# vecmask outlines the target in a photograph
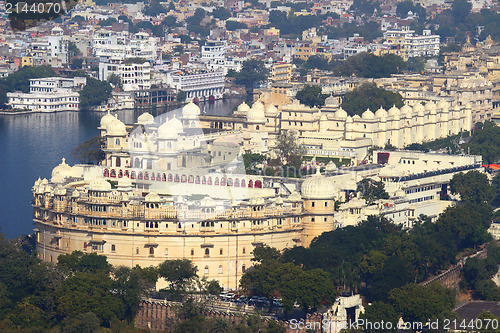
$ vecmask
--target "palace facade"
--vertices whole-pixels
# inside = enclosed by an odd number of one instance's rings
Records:
[[[382,214],[397,224],[409,229],[421,213],[434,218],[452,202],[440,200],[453,174],[481,167],[480,156],[458,156],[409,152],[375,152],[376,159],[371,165],[339,169],[332,163],[326,165],[325,173],[321,175],[319,166],[315,175],[300,179],[245,174],[241,158],[245,141],[245,129],[204,134],[199,119],[199,107],[189,102],[179,115],[154,117],[147,113],[140,115],[135,124],[126,125],[115,116],[108,114],[101,119],[100,130],[104,143],[105,159],[101,165],[69,165],[64,161],[53,169],[51,179],[38,179],[33,186],[34,217],[38,257],[46,261],[56,262],[58,256],[78,250],[106,255],[110,264],[130,266],[155,266],[168,259],[190,259],[198,268],[199,275],[218,280],[224,288],[237,289],[242,274],[252,265],[252,252],[257,245],[266,244],[281,250],[297,246],[308,246],[315,237],[339,227],[355,225],[368,216]],[[384,181],[391,199],[367,203],[361,196],[363,190],[357,186],[366,177]],[[428,164],[417,167],[415,161]]]

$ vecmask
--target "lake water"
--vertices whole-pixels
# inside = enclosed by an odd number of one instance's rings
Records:
[[[17,115],[13,116],[0,115],[0,232],[11,238],[25,234],[32,233],[33,226],[31,201],[32,197],[31,188],[38,177],[50,179],[52,169],[61,162],[63,155],[70,165],[77,163],[76,159],[72,156],[72,152],[77,145],[99,134],[97,128],[103,113],[83,112],[61,112],[63,113]],[[227,115],[231,110],[243,101],[237,98],[225,101],[217,101],[212,104],[199,105],[204,113],[216,115]],[[126,123],[134,123],[141,111],[125,110],[118,112],[118,117]],[[156,109],[155,116],[165,110]]]

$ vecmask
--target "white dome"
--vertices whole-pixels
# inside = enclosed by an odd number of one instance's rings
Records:
[[[125,124],[118,119],[116,117],[114,120],[107,124],[106,129],[106,133],[107,135],[116,136],[125,136],[127,133]]]
[[[301,188],[301,193],[303,198],[310,199],[333,199],[335,195],[335,187],[332,181],[320,174],[318,166],[316,174],[310,177],[303,182]]]
[[[241,103],[237,108],[237,111],[242,113],[246,113],[247,112],[250,110],[250,107],[245,102]]]
[[[145,202],[160,202],[161,200],[160,196],[157,193],[151,192],[147,194],[145,198]]]
[[[394,104],[389,110],[388,113],[389,116],[392,116],[399,115],[400,111],[397,107],[396,108]]]
[[[337,98],[333,97],[335,96],[330,96],[325,99],[325,106],[335,106],[337,103]]]
[[[364,113],[363,111],[362,118],[365,119],[374,119],[375,115],[373,113],[370,109],[367,109]]]
[[[386,117],[388,114],[386,110],[382,107],[381,107],[376,111],[375,116],[375,117],[379,118]]]
[[[72,167],[65,163],[66,159],[63,157],[61,163],[52,170],[51,178],[51,182],[55,182],[60,183],[58,182],[63,182],[66,177],[71,177],[72,173]]]
[[[290,194],[290,195],[287,199],[287,201],[297,202],[302,200],[302,198],[300,194],[296,191],[295,191]]]
[[[413,108],[413,112],[422,113],[424,110],[425,112],[425,108],[421,103],[417,103]]]
[[[145,112],[138,117],[137,122],[138,124],[147,125],[145,124],[150,124],[154,123],[154,117],[150,114],[147,112]]]
[[[182,108],[182,117],[185,119],[196,119],[200,114],[200,109],[196,104],[191,101],[191,102],[186,105]]]
[[[412,113],[412,109],[409,105],[405,104],[401,109],[402,110],[400,110],[402,114],[405,114]]]
[[[327,170],[325,171],[332,171],[338,169],[337,165],[332,161],[330,161],[327,165],[325,169]]]
[[[183,130],[183,127],[181,122],[176,118],[172,118],[172,119],[165,122],[165,123],[158,127],[158,138],[161,139],[177,139],[179,135]]]
[[[264,123],[265,121],[265,114],[264,105],[260,102],[255,102],[252,106],[252,107],[247,113],[247,121],[253,123]]]
[[[111,189],[111,184],[107,181],[103,179],[97,179],[92,181],[91,181],[88,187],[90,189],[88,190],[101,191],[110,191]]]
[[[406,195],[404,190],[400,189],[399,189],[395,192],[395,196],[398,197],[405,197]]]
[[[425,107],[426,110],[431,111],[435,111],[436,109],[436,104],[433,102],[431,101],[427,103]]]
[[[271,104],[265,109],[265,113],[273,114],[278,113],[278,110],[274,104]]]
[[[106,128],[107,125],[115,119],[117,119],[114,116],[109,113],[109,110],[108,113],[101,118],[100,123],[100,127],[102,128]]]
[[[78,190],[74,190],[72,193],[72,197],[76,197],[75,198],[80,196],[80,192]]]
[[[347,116],[347,112],[340,107],[334,114],[335,117],[342,118],[346,118]]]

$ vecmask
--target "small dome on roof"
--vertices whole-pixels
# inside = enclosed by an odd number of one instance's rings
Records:
[[[185,119],[196,119],[200,114],[200,109],[196,104],[191,101],[191,102],[186,105],[182,108],[182,117]]]
[[[127,133],[125,124],[121,121],[119,119],[115,118],[114,120],[107,124],[106,129],[106,133],[107,135],[116,136],[125,136]]]
[[[283,203],[283,198],[280,196],[276,198],[275,203],[278,205],[282,205]]]
[[[403,114],[412,113],[412,109],[409,105],[405,104],[401,109],[401,113]]]
[[[72,197],[79,197],[80,196],[80,192],[78,190],[74,190],[72,193]]]
[[[334,114],[335,117],[342,118],[346,118],[348,115],[346,111],[341,108],[343,107],[340,107]]]
[[[145,112],[138,117],[137,122],[138,124],[147,125],[145,124],[150,124],[154,123],[154,118],[150,113],[146,112]]]
[[[51,178],[51,182],[58,183],[63,182],[66,177],[71,177],[72,173],[72,167],[67,164],[65,158],[63,157],[61,163],[52,170]]]
[[[333,182],[325,176],[321,175],[319,167],[316,168],[316,174],[308,178],[302,183],[301,190],[302,197],[308,199],[333,199],[335,195],[335,187]]]
[[[182,123],[178,119],[174,117],[158,127],[158,138],[161,139],[172,139],[170,140],[176,139],[179,137],[179,133],[183,133],[183,127]]]
[[[237,107],[237,111],[240,112],[245,113],[249,111],[250,110],[250,106],[244,102],[242,103]]]
[[[110,191],[111,189],[111,184],[107,181],[103,179],[97,179],[92,181],[91,181],[88,187],[90,189],[88,190],[99,191]]]
[[[109,111],[108,110],[107,114],[102,117],[100,121],[100,127],[102,128],[106,128],[107,125],[112,121],[116,119],[113,115],[109,113]]]
[[[394,104],[389,110],[388,112],[389,116],[392,116],[399,115],[400,111],[397,107],[396,108]]]
[[[335,106],[337,103],[337,98],[333,97],[335,96],[330,96],[325,99],[325,106]]]
[[[66,195],[66,189],[60,185],[58,185],[54,190],[54,194],[57,195],[62,196]]]
[[[289,197],[288,195],[287,201],[297,202],[302,200],[302,198],[300,194],[296,191],[293,191],[290,195]]]
[[[374,119],[375,115],[373,113],[370,109],[367,109],[364,113],[363,111],[362,118],[365,119]]]
[[[278,113],[278,110],[274,104],[271,104],[265,109],[265,113],[273,114]]]
[[[437,107],[437,108],[442,109],[447,108],[449,104],[445,101],[447,100],[442,99],[438,102]]]
[[[332,161],[330,161],[327,165],[325,169],[327,170],[325,171],[332,171],[337,169],[338,168],[336,164]]]
[[[160,202],[161,200],[160,196],[156,193],[152,192],[150,192],[146,195],[145,200],[145,202]]]
[[[386,110],[382,107],[381,107],[376,111],[375,116],[375,117],[379,118],[386,117],[388,114]]]
[[[436,105],[433,101],[429,101],[425,106],[425,109],[429,111],[436,110]]]
[[[264,105],[260,102],[255,102],[247,113],[247,121],[253,123],[264,123],[265,121],[265,114]]]
[[[413,112],[421,112],[425,111],[425,107],[420,103],[417,103],[413,108]]]
[[[348,123],[352,123],[353,122],[353,118],[350,116],[349,115],[346,119],[347,124]],[[358,117],[359,119],[359,116]]]

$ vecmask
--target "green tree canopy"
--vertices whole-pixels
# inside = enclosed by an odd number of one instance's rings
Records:
[[[300,143],[296,132],[292,130],[282,130],[278,136],[276,140],[275,150],[278,156],[285,160],[290,161],[293,156],[298,156],[300,160],[305,153],[305,149]]]
[[[98,80],[91,78],[87,78],[87,82],[83,89],[79,92],[80,94],[80,109],[88,109],[92,107],[97,106],[103,103],[103,102],[107,102],[111,95],[112,88],[108,82]]]
[[[400,107],[404,106],[402,96],[398,93],[393,93],[382,88],[378,88],[375,83],[364,83],[352,91],[345,93],[341,106],[350,116],[360,115],[368,109],[372,110],[373,113],[381,107],[387,110],[393,106]]]
[[[296,95],[296,98],[303,104],[312,107],[318,106],[323,106],[328,95],[321,93],[323,89],[319,86],[305,85],[303,89],[299,90]]]
[[[401,57],[393,54],[386,54],[379,57],[370,53],[362,52],[348,58],[339,66],[335,67],[334,72],[340,76],[348,76],[355,75],[360,77],[373,78],[389,77],[393,74],[401,73],[408,67]]]
[[[358,191],[362,192],[362,197],[366,200],[368,204],[372,204],[375,201],[379,199],[388,199],[389,197],[388,193],[385,191],[385,187],[384,182],[380,181],[376,181],[370,178],[365,178],[357,184]]]
[[[247,89],[247,91],[252,91],[255,86],[263,81],[267,80],[268,74],[268,70],[265,66],[263,61],[256,59],[250,59],[243,62],[241,71],[234,73],[235,81],[237,84],[244,85]]]
[[[485,174],[476,170],[465,173],[461,172],[454,175],[450,182],[450,189],[453,194],[459,194],[462,200],[475,203],[490,202],[495,198],[496,190],[494,186],[490,185],[488,178]]]
[[[86,141],[79,145],[73,150],[72,154],[80,163],[85,164],[91,164],[96,165],[100,163],[105,157],[104,151],[102,150],[103,146],[103,140],[101,136],[96,136]]]
[[[190,260],[184,259],[179,259],[177,260],[167,260],[162,263],[158,266],[158,272],[159,276],[164,278],[168,282],[170,283],[173,291],[181,292],[184,291],[188,284],[192,282],[195,277],[197,277],[197,269]]]
[[[106,256],[100,255],[93,253],[85,254],[80,251],[74,251],[70,254],[63,254],[58,257],[58,267],[64,270],[74,272],[79,272],[96,273],[100,271],[109,271],[111,266],[108,264]]]
[[[497,162],[500,158],[500,127],[495,125],[494,122],[486,121],[482,129],[478,129],[474,131],[471,141],[465,145],[465,148],[469,148],[471,154],[482,155],[484,162],[488,163],[493,163]]]

